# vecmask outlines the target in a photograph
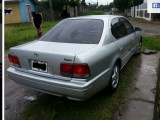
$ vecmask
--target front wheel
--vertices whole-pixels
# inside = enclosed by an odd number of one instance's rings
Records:
[[[118,87],[119,83],[120,76],[120,72],[119,65],[117,64],[115,64],[113,68],[111,77],[109,85],[110,92],[115,92]]]

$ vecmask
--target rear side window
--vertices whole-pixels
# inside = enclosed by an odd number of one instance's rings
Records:
[[[131,26],[131,22],[130,24],[128,20],[124,18],[120,18],[120,19],[124,25],[126,29],[128,35],[129,34],[130,34],[134,32],[134,29],[132,25]]]
[[[103,28],[103,22],[102,20],[88,19],[83,19],[75,20],[71,19],[73,20],[66,20],[62,21],[57,25],[53,28],[40,39],[40,40],[45,41],[55,42],[70,43],[88,44],[98,44],[100,40],[102,34]]]
[[[112,18],[111,25],[111,31],[113,36],[117,39],[124,37],[126,35],[126,31],[124,26],[121,21],[120,22],[118,18],[114,18],[113,20]]]

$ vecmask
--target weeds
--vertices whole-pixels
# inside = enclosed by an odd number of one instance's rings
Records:
[[[33,25],[31,23],[29,24],[28,22],[27,24],[23,24],[7,25],[5,27],[5,49],[7,50],[11,47],[15,46],[28,42],[35,40],[37,38],[37,34],[35,29]],[[42,28],[43,34],[44,34],[56,24],[60,21],[54,21],[52,22],[45,22],[42,24]]]
[[[156,50],[160,51],[160,37],[159,40],[157,36],[153,36],[151,37],[144,37],[143,40],[143,45],[142,49],[145,50],[145,49]]]

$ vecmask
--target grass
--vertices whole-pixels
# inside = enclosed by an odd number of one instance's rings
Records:
[[[29,24],[19,24],[9,25],[5,25],[5,49],[7,50],[11,47],[24,43],[35,40],[37,38],[36,31],[34,27],[31,23],[27,23]],[[51,30],[51,27],[58,23],[60,21],[54,21],[52,22],[45,22],[42,24],[42,28],[43,34],[47,32],[50,28]]]
[[[144,37],[143,40],[143,45],[142,49],[144,50],[148,49],[152,50],[156,50],[160,51],[160,36],[156,35],[157,36],[148,37]]]
[[[131,84],[134,78],[134,70],[136,71],[137,66],[140,64],[140,57],[138,56],[134,56],[122,71],[120,85],[116,92],[112,95],[108,94],[106,90],[106,89],[94,96],[90,99],[86,101],[81,102],[64,99],[50,95],[45,94],[45,95],[40,96],[37,100],[28,105],[28,106],[18,119],[19,120],[70,120],[105,120],[116,119],[115,113],[120,110],[122,105],[122,104],[126,103],[125,98],[127,94],[128,88],[130,88],[132,84]]]

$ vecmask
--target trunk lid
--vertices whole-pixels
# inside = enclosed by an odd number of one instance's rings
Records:
[[[89,50],[96,46],[96,44],[81,44],[63,43],[50,42],[42,41],[35,41],[15,47],[10,49],[9,55],[10,54],[12,54],[18,56],[21,66],[20,70],[26,70],[34,74],[44,75],[48,77],[58,78],[62,79],[62,76],[60,74],[60,64],[64,62],[67,63],[74,63],[74,58],[75,60],[76,55],[80,54]],[[45,66],[47,66],[45,70],[41,70],[41,68],[34,68],[37,64],[41,66],[47,65]],[[63,80],[64,79],[68,80],[72,78],[64,78],[63,76]]]

